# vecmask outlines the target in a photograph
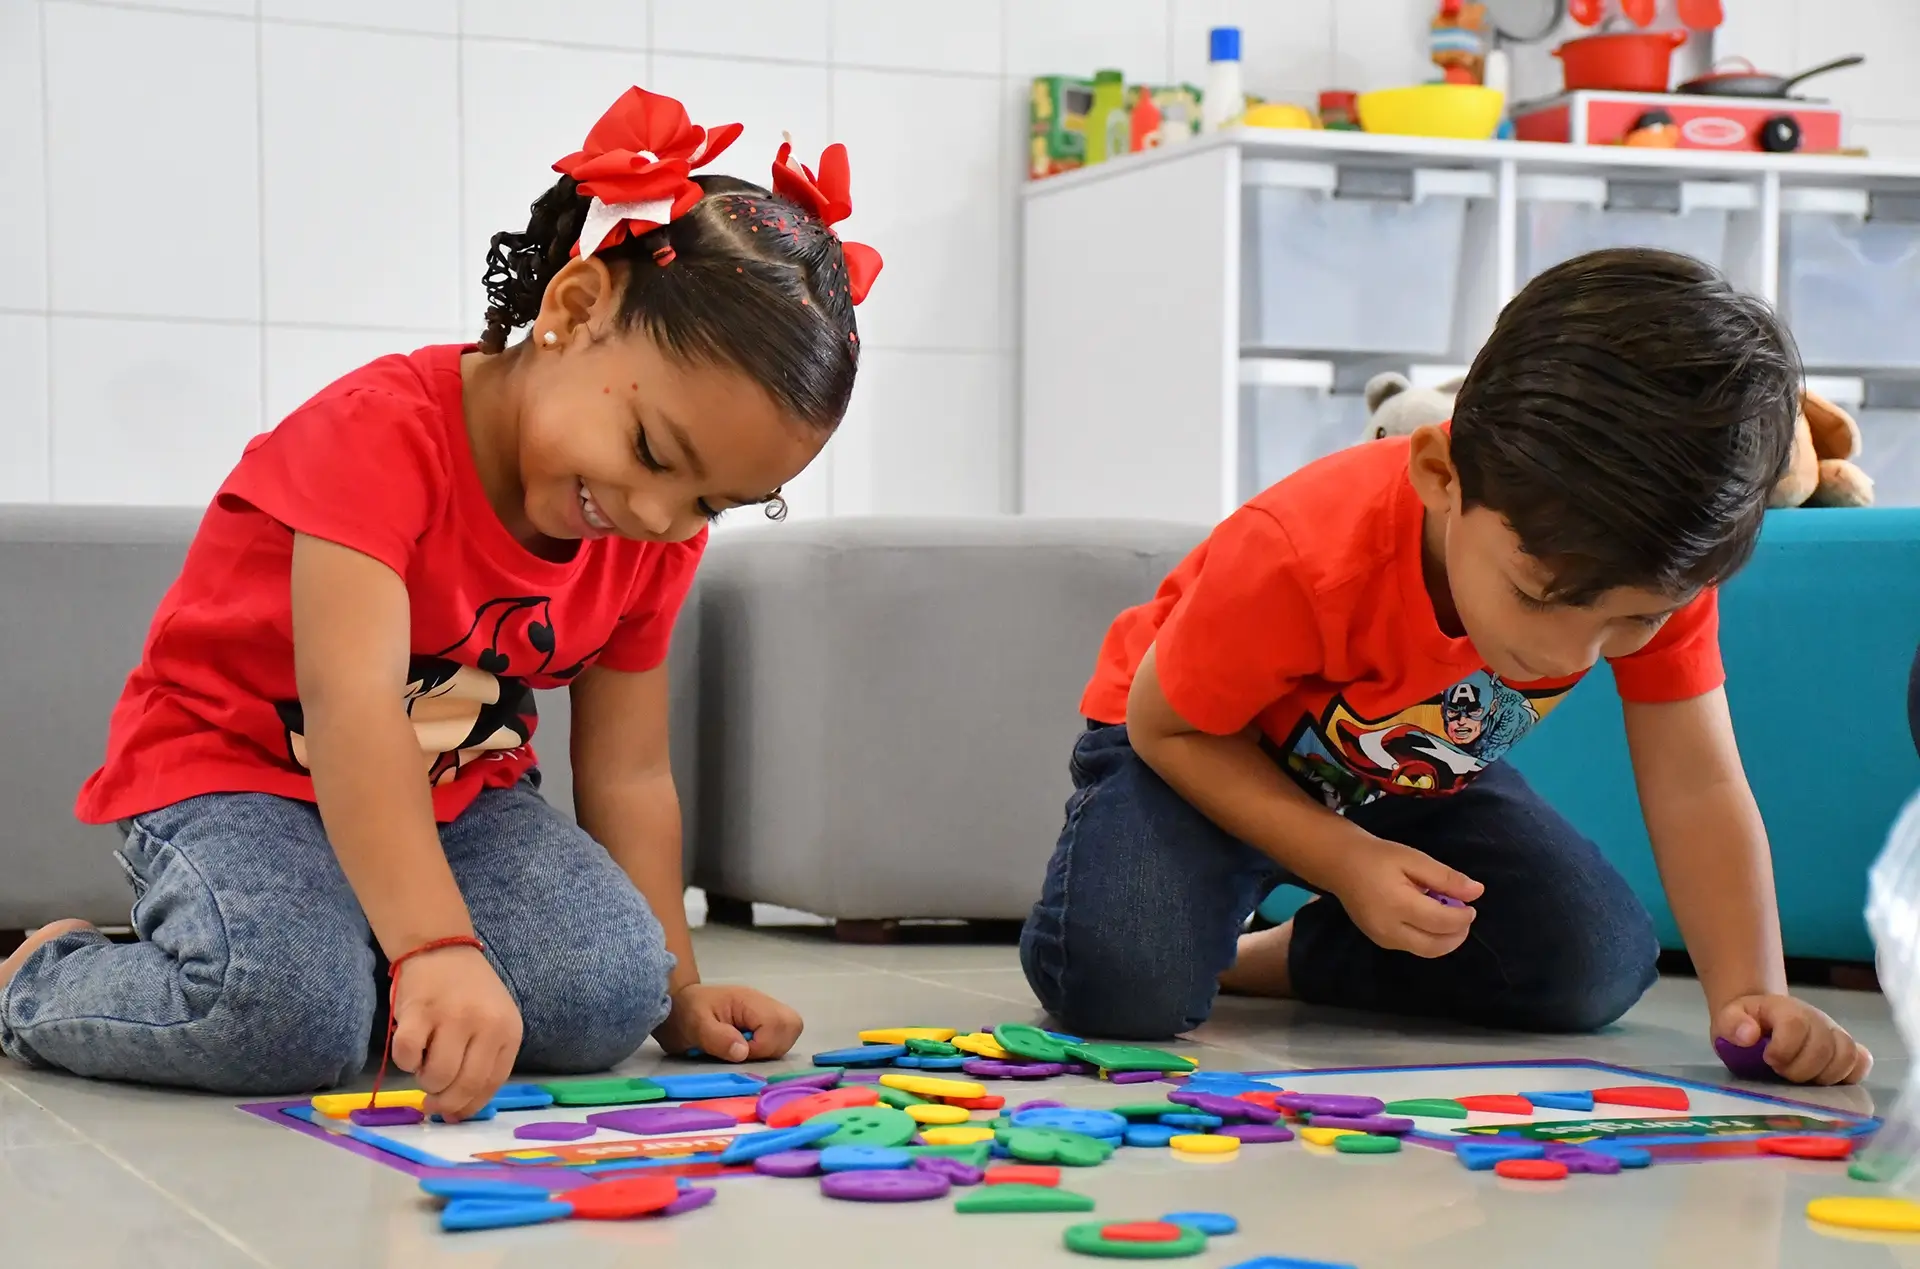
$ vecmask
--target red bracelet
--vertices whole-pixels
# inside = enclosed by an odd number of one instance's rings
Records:
[[[475,936],[450,936],[431,941],[409,950],[390,962],[389,1017],[382,1049],[382,1056],[367,1106],[370,1110],[375,1106],[388,1064],[396,1023],[397,995],[401,970],[405,963],[418,955],[451,947],[469,947],[485,953],[485,945]]]

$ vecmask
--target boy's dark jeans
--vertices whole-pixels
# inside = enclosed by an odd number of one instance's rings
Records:
[[[1348,817],[1374,835],[1415,847],[1485,884],[1470,937],[1457,951],[1435,960],[1383,949],[1367,938],[1330,895],[1309,904],[1296,915],[1289,964],[1295,994],[1304,1001],[1534,1031],[1591,1031],[1616,1020],[1655,982],[1658,947],[1648,914],[1617,871],[1503,761],[1456,795],[1438,798],[1388,796],[1352,811]],[[1066,822],[1020,944],[1024,971],[1041,1004],[1069,1030],[1107,1037],[1162,1039],[1197,1027],[1213,1009],[1217,976],[1232,965],[1242,923],[1274,884],[1298,881],[1261,853],[1225,833],[1160,779],[1131,749],[1124,726],[1091,727],[1075,745]]]

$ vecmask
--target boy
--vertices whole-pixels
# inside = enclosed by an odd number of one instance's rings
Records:
[[[1155,599],[1115,620],[1081,706],[1090,721],[1071,758],[1076,793],[1021,945],[1026,974],[1042,1005],[1076,1032],[1157,1039],[1200,1025],[1219,989],[1527,1030],[1585,1032],[1615,1021],[1653,984],[1658,950],[1648,915],[1616,871],[1501,758],[1603,656],[1614,666],[1643,810],[1663,878],[1711,1009],[1713,1034],[1744,1045],[1770,1034],[1767,1062],[1789,1080],[1829,1084],[1861,1080],[1872,1059],[1833,1019],[1787,994],[1765,833],[1739,761],[1722,684],[1715,589],[1751,556],[1768,495],[1789,458],[1801,371],[1789,337],[1767,309],[1694,260],[1644,249],[1585,255],[1540,275],[1507,307],[1464,382],[1451,425],[1351,448],[1292,474],[1231,516],[1165,580]],[[1283,880],[1320,894],[1282,927],[1240,935],[1256,901]]]

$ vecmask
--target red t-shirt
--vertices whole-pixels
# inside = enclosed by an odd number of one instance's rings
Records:
[[[273,430],[254,439],[217,495],[152,623],[143,655],[112,715],[105,764],[82,788],[75,811],[84,822],[110,823],[210,792],[260,792],[313,801],[291,643],[290,570],[295,531],[343,545],[384,563],[404,580],[410,598],[412,660],[403,698],[422,743],[421,766],[440,822],[455,819],[484,788],[512,786],[536,762],[531,742],[537,721],[531,689],[563,686],[591,663],[634,673],[659,666],[707,537],[670,545],[607,538],[581,542],[572,559],[556,563],[533,556],[500,524],[473,463],[463,412],[459,345],[382,358],[332,383]]]
[[[1449,637],[1438,624],[1422,571],[1423,508],[1407,475],[1410,442],[1402,438],[1367,442],[1311,464],[1263,492],[1218,526],[1164,581],[1152,601],[1121,614],[1111,626],[1081,705],[1086,717],[1109,724],[1124,722],[1131,681],[1149,646],[1155,648],[1157,675],[1169,702],[1183,718],[1207,733],[1227,736],[1256,724],[1270,753],[1330,806],[1340,810],[1389,794],[1452,794],[1502,755],[1569,692],[1579,678],[1507,684],[1489,670],[1468,639]],[[1691,699],[1725,680],[1717,640],[1717,598],[1710,588],[1673,616],[1642,650],[1611,662],[1621,697],[1642,703]]]

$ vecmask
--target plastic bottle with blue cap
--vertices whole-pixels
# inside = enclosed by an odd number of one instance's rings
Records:
[[[1209,68],[1201,106],[1203,132],[1214,132],[1237,124],[1245,112],[1245,99],[1241,65],[1241,33],[1239,27],[1214,27],[1209,34]]]

